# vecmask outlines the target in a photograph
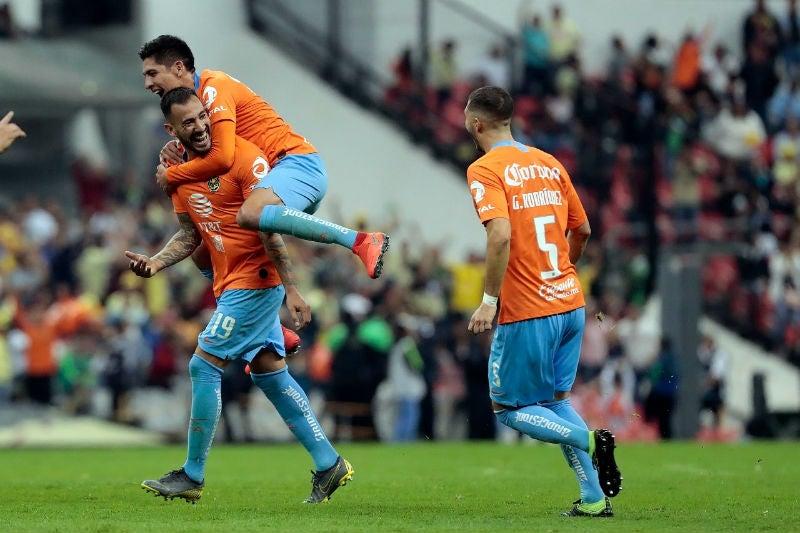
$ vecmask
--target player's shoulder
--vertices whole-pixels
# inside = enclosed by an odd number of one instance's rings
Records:
[[[234,167],[237,167],[241,172],[248,173],[252,172],[253,176],[259,179],[266,175],[270,168],[266,157],[258,146],[244,138],[236,135]]]

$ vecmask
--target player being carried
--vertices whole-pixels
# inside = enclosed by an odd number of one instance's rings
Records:
[[[171,196],[181,228],[154,257],[126,251],[131,270],[141,277],[149,277],[191,255],[202,241],[206,244],[211,258],[217,307],[204,331],[199,335],[197,348],[189,363],[192,390],[187,459],[182,467],[156,480],[142,482],[143,489],[165,498],[181,498],[194,503],[201,497],[205,483],[205,467],[221,411],[221,381],[223,370],[232,359],[242,358],[250,364],[252,380],[273,404],[289,428],[310,454],[317,469],[312,478],[312,491],[305,503],[325,502],[335,490],[353,477],[353,468],[334,449],[312,411],[307,396],[287,370],[279,310],[286,292],[281,282],[293,284],[291,263],[281,236],[275,233],[264,236],[267,252],[258,233],[241,228],[236,222],[237,214],[262,175],[258,163],[264,159],[261,151],[245,139],[234,137],[234,163],[229,170],[206,182],[189,182],[178,186]],[[183,144],[191,160],[211,150],[213,136],[207,111],[191,88],[176,88],[162,96],[161,107],[167,121],[166,130]],[[302,328],[311,320],[308,308],[298,304],[302,311],[296,316]]]
[[[183,163],[178,144],[169,142],[162,151],[162,161],[174,166],[160,170],[156,178],[164,189],[185,183],[203,182],[228,171],[232,165],[236,134],[259,146],[266,158],[256,164],[262,178],[238,213],[237,222],[243,228],[291,235],[306,240],[328,244],[335,243],[352,250],[364,264],[370,277],[377,278],[381,275],[384,255],[389,248],[389,236],[379,232],[359,232],[314,216],[327,190],[327,173],[322,160],[313,145],[291,128],[266,101],[241,82],[221,71],[205,70],[198,74],[195,70],[194,57],[188,45],[177,36],[161,35],[143,45],[139,52],[146,89],[161,95],[177,87],[191,88],[197,92],[210,116],[213,142],[208,154]]]

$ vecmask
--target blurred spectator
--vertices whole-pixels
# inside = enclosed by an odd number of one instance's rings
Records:
[[[753,45],[764,51],[769,61],[772,62],[777,54],[782,44],[782,37],[780,24],[777,18],[767,9],[765,0],[755,0],[753,10],[746,15],[743,26],[743,52],[746,57],[753,48]]]
[[[784,127],[787,120],[792,119],[796,120],[800,119],[800,83],[796,78],[792,78],[788,83],[785,82],[780,85],[767,104],[767,120],[771,131],[777,131]]]
[[[477,69],[476,75],[482,77],[485,81],[485,85],[497,86],[510,89],[512,80],[511,64],[509,59],[503,46],[499,44],[494,44],[489,47],[488,53],[480,62]]]
[[[774,55],[770,53],[769,47],[758,42],[753,42],[749,47],[740,71],[739,76],[744,83],[746,105],[765,120],[766,114],[766,104],[773,95],[780,81],[776,69]]]
[[[702,62],[702,70],[705,76],[706,82],[717,98],[723,98],[731,92],[731,84],[735,77],[738,76],[740,69],[740,64],[736,57],[732,55],[724,44],[718,44],[713,48],[713,53],[704,55]]]
[[[15,23],[10,2],[5,2],[0,5],[0,39],[15,39],[20,35],[20,31]],[[4,150],[0,149],[0,153]]]
[[[677,398],[679,378],[679,360],[672,348],[671,342],[667,337],[662,337],[658,356],[649,372],[651,387],[645,406],[646,417],[648,421],[655,421],[658,426],[660,437],[667,440],[672,438],[672,417]]]
[[[530,1],[523,0],[520,4],[519,16],[520,22],[520,37],[524,69],[521,87],[522,92],[539,98],[550,92],[549,47],[548,37],[539,14],[530,14]]]
[[[697,89],[700,82],[702,49],[707,36],[697,36],[691,31],[687,31],[684,36],[681,43],[677,49],[673,65],[671,82],[678,89],[686,93],[692,93]],[[704,33],[708,34],[708,28]]]
[[[385,383],[386,396],[390,403],[389,409],[394,412],[391,438],[392,442],[408,442],[416,440],[418,436],[420,417],[420,402],[426,393],[426,385],[423,375],[425,364],[418,347],[421,322],[414,316],[404,313],[397,317],[397,325],[395,329],[396,341],[388,354],[388,365]]]
[[[716,342],[712,335],[704,334],[698,349],[698,358],[706,373],[701,383],[701,411],[706,410],[710,411],[713,417],[711,427],[714,434],[719,435],[723,427],[725,408],[725,384],[729,366],[729,356]]]
[[[704,140],[721,155],[736,162],[746,162],[753,158],[756,152],[766,138],[766,130],[763,122],[757,113],[749,108],[746,101],[738,94],[733,100],[729,109],[725,108],[721,110],[718,116],[707,125],[702,133]]]
[[[437,105],[439,109],[450,99],[453,86],[458,79],[459,69],[455,58],[456,44],[454,40],[450,39],[442,42],[439,48],[432,53],[430,59],[430,78],[432,85],[436,91]]]
[[[784,18],[782,28],[782,35],[784,36],[782,57],[786,64],[786,74],[794,79],[800,72],[798,72],[800,65],[800,13],[798,13],[797,0],[787,0],[787,11]]]
[[[629,362],[635,374],[636,380],[635,401],[641,404],[646,396],[645,388],[647,375],[658,355],[660,336],[660,330],[657,323],[643,315],[640,305],[631,302],[627,307],[626,315],[617,321],[616,334],[620,341],[625,359]]]
[[[56,324],[46,319],[46,313],[51,301],[48,293],[37,293],[25,310],[19,302],[16,309],[15,321],[18,327],[27,337],[25,377],[25,390],[26,398],[35,403],[48,406],[54,404],[54,379],[58,370],[55,349],[55,345],[58,333]]]
[[[552,67],[556,68],[565,62],[569,56],[578,56],[581,37],[577,25],[570,19],[564,16],[562,5],[554,4],[551,10],[551,18],[548,22],[545,27],[549,44],[549,59]]]
[[[609,59],[606,68],[606,80],[615,87],[621,87],[624,82],[624,78],[629,75],[631,67],[632,59],[626,47],[623,37],[619,34],[614,34],[611,39],[611,47]]]

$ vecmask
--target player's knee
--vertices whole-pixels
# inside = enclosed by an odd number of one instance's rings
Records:
[[[511,417],[509,411],[505,409],[499,411],[495,411],[494,413],[497,419],[503,424],[511,428]]]
[[[273,351],[263,350],[255,356],[250,364],[251,370],[252,373],[261,374],[279,371],[286,366],[285,359]]]

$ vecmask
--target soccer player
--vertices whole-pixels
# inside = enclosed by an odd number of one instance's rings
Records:
[[[514,141],[510,127],[514,101],[505,89],[490,86],[477,89],[470,94],[465,110],[465,126],[483,155],[468,167],[467,176],[476,211],[487,232],[485,290],[482,302],[470,319],[468,329],[476,335],[490,330],[500,301],[499,324],[491,345],[488,371],[490,394],[495,415],[504,424],[538,440],[560,444],[565,457],[578,478],[581,498],[562,516],[613,516],[609,498],[618,495],[622,478],[614,458],[614,436],[606,430],[589,431],[584,421],[570,404],[570,390],[575,380],[585,319],[584,298],[574,265],[581,256],[590,235],[590,227],[583,207],[564,167],[550,154]]]
[[[156,480],[146,480],[141,484],[145,490],[170,499],[177,497],[195,503],[202,495],[206,462],[220,415],[221,405],[221,381],[223,370],[232,359],[242,358],[250,364],[251,378],[273,404],[293,433],[310,454],[315,464],[311,495],[304,502],[311,503],[326,502],[333,492],[353,477],[351,464],[338,454],[328,440],[313,412],[303,390],[288,372],[278,314],[285,292],[280,279],[291,279],[291,264],[280,234],[268,235],[268,257],[258,233],[240,228],[236,223],[237,211],[260,179],[262,171],[257,164],[263,157],[259,149],[244,139],[236,137],[234,164],[229,171],[204,182],[190,182],[178,186],[171,197],[181,228],[162,249],[152,257],[127,251],[131,270],[141,277],[149,277],[189,256],[203,240],[211,253],[217,307],[206,328],[198,337],[198,345],[189,365],[192,387],[191,417],[189,426],[187,459],[183,466]],[[178,88],[165,93],[161,102],[168,132],[180,140],[191,159],[209,151],[212,143],[209,115],[192,89]],[[306,325],[311,316],[303,318]]]
[[[327,244],[334,243],[348,248],[362,260],[370,277],[377,278],[381,275],[384,255],[389,245],[389,235],[356,231],[313,216],[327,190],[327,174],[322,160],[313,145],[291,128],[267,102],[238,80],[220,71],[205,70],[199,74],[195,71],[194,57],[188,45],[176,36],[162,35],[144,44],[139,52],[146,89],[161,95],[176,87],[193,88],[200,95],[211,118],[213,143],[208,153],[183,164],[173,142],[162,150],[162,158],[172,165],[159,173],[159,184],[165,187],[206,180],[228,171],[232,164],[236,134],[257,145],[267,157],[258,163],[263,175],[256,188],[240,209],[237,221],[243,228],[291,235],[303,239]]]
[[[9,111],[0,121],[0,154],[6,151],[14,142],[18,138],[26,136],[25,132],[16,124],[11,121],[15,112]]]

